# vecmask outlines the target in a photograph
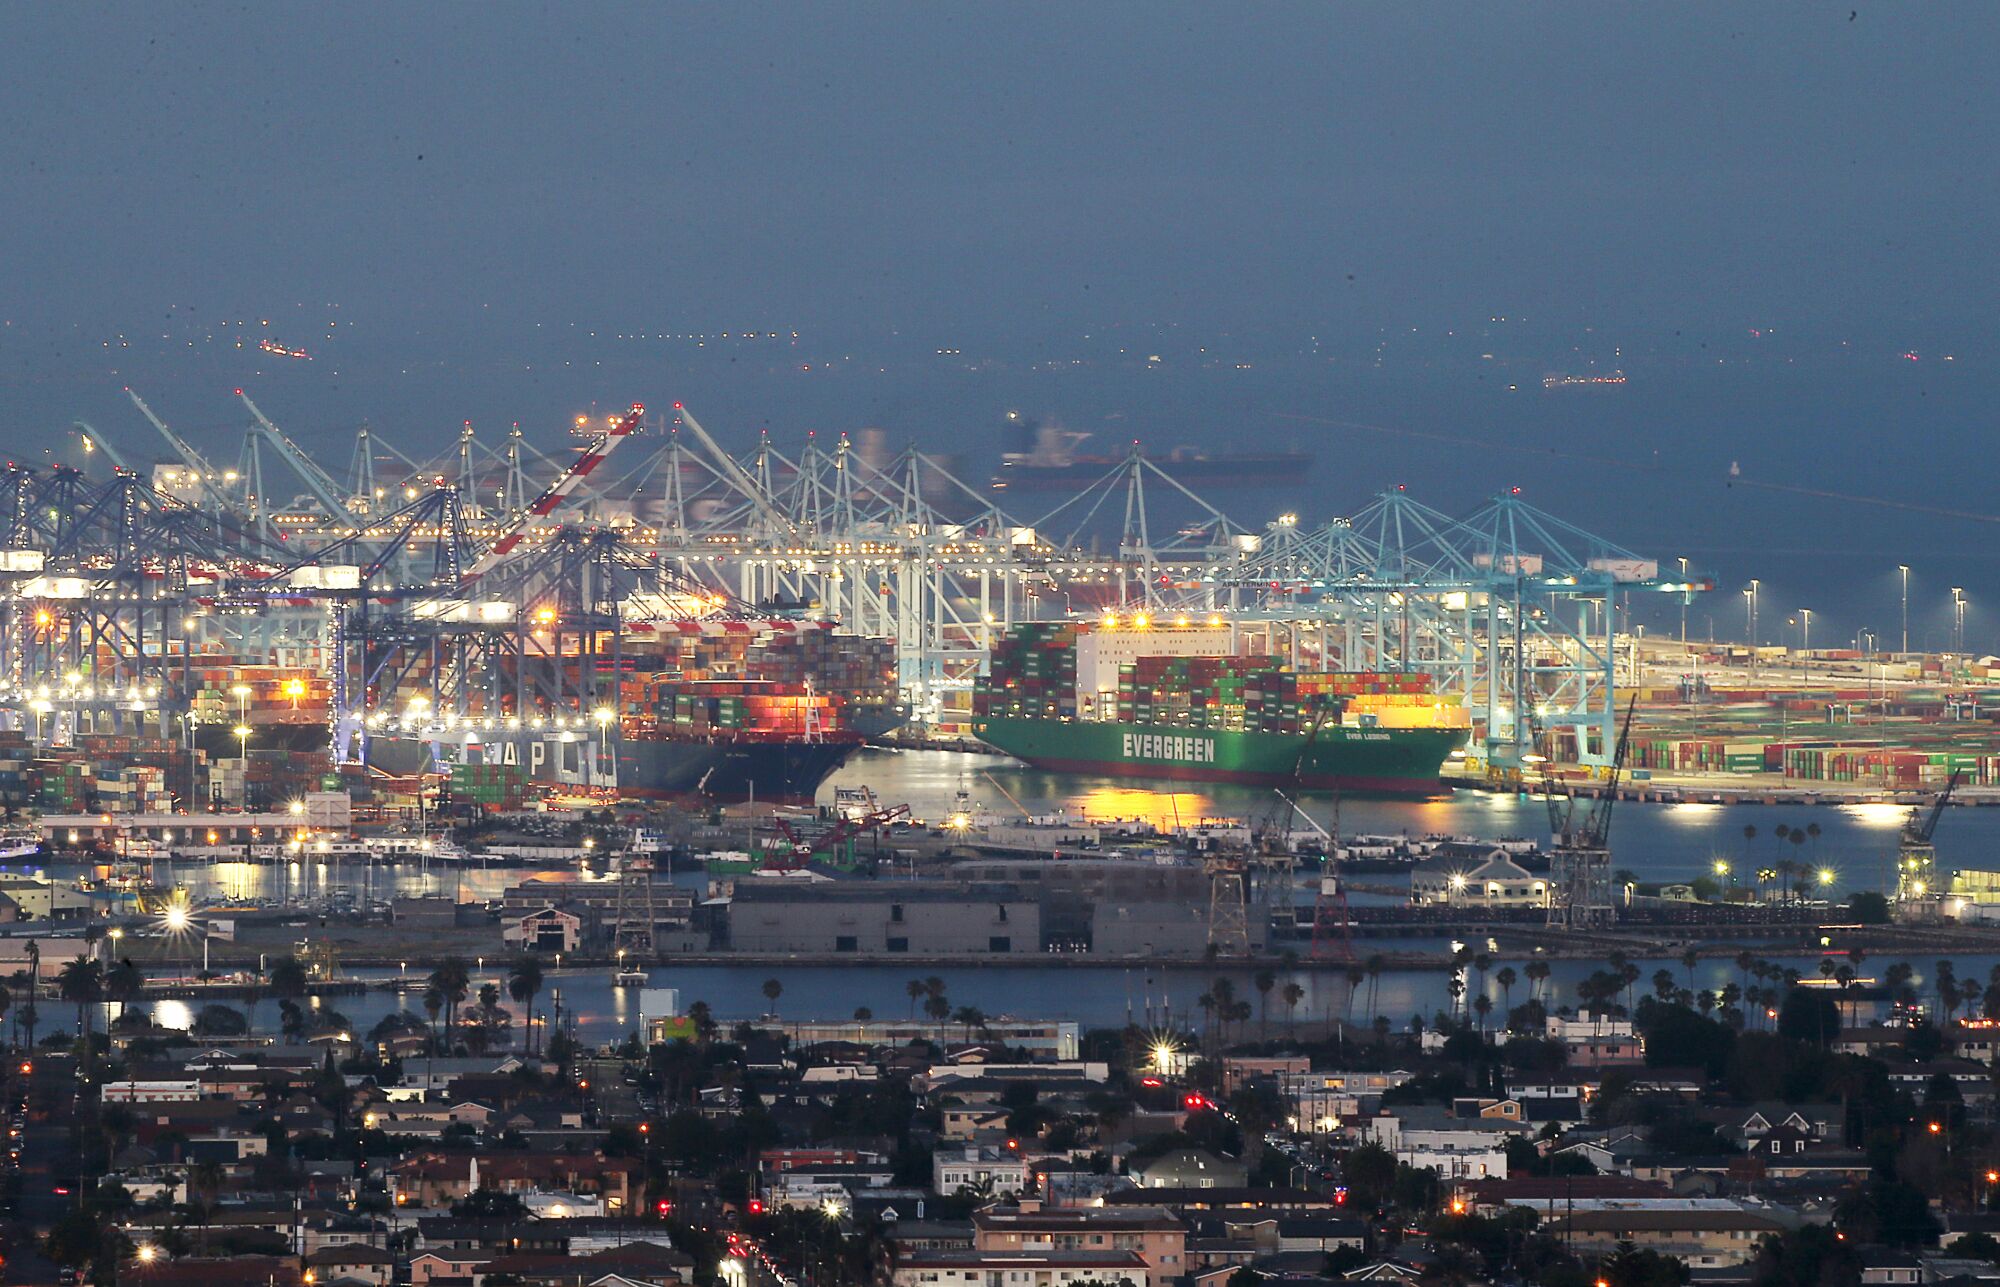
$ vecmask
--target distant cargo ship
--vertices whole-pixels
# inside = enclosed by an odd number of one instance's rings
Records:
[[[1627,378],[1621,369],[1605,373],[1579,374],[1551,373],[1543,377],[1543,387],[1548,390],[1577,387],[1616,386],[1627,384]]]
[[[1151,627],[1141,617],[1134,626],[1035,623],[1017,626],[995,650],[989,675],[975,691],[973,730],[984,742],[1044,770],[1130,778],[1200,781],[1386,796],[1424,797],[1439,794],[1441,766],[1467,739],[1470,721],[1458,701],[1431,692],[1427,675],[1409,672],[1294,672],[1273,656],[1235,652],[1229,626]]]
[[[1092,434],[1024,420],[1010,412],[1010,423],[1026,438],[1025,449],[1003,453],[1000,470],[989,482],[994,491],[1082,491],[1127,461],[1129,455],[1085,454],[1077,450]],[[1144,453],[1146,459],[1183,484],[1258,485],[1297,481],[1312,468],[1314,458],[1305,452],[1287,451],[1212,454],[1193,447],[1178,446],[1163,455]]]

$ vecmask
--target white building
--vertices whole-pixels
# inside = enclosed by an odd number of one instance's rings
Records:
[[[1445,855],[1427,860],[1413,869],[1411,879],[1411,902],[1418,905],[1459,906],[1483,908],[1547,906],[1548,899],[1547,878],[1527,871],[1501,850],[1494,850],[1483,857]]]
[[[978,1145],[968,1145],[961,1151],[938,1149],[934,1156],[933,1190],[942,1195],[952,1195],[963,1189],[990,1193],[993,1197],[1021,1195],[1028,1188],[1030,1167],[1028,1162],[1016,1154]]]

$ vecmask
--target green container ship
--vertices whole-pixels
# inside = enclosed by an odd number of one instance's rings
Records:
[[[1041,770],[1132,778],[1215,782],[1418,798],[1441,793],[1441,766],[1469,737],[1469,719],[1457,700],[1431,691],[1430,677],[1420,672],[1298,671],[1270,652],[1244,652],[1237,630],[1220,619],[1156,627],[1142,613],[1124,623],[1022,623],[996,642],[973,701],[973,730],[984,742]]]
[[[985,742],[1042,770],[1130,778],[1215,782],[1285,788],[1295,783],[1305,790],[1335,790],[1346,794],[1425,797],[1441,794],[1440,769],[1452,752],[1465,744],[1466,730],[1323,727],[1315,734],[1177,728],[1157,725],[988,716],[975,718],[973,730]]]

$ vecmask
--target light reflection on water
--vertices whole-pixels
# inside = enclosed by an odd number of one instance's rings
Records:
[[[1710,871],[1718,857],[1740,870],[1754,870],[1785,858],[1839,871],[1841,889],[1880,888],[1890,880],[1897,832],[1909,810],[1894,804],[1836,806],[1619,802],[1613,817],[1614,862],[1646,881],[1685,881]],[[919,817],[941,819],[961,788],[996,818],[1018,818],[1017,806],[1037,815],[1063,809],[1171,820],[1175,814],[1256,818],[1270,814],[1275,799],[1268,789],[1204,783],[1197,791],[1164,782],[1157,793],[1128,780],[1039,773],[1005,757],[870,749],[856,756],[823,786],[820,799],[830,803],[835,787],[869,786],[885,804],[908,803]],[[1337,808],[1340,833],[1423,836],[1437,834],[1545,839],[1550,831],[1546,803],[1538,797],[1458,790],[1443,798],[1421,801],[1343,799]],[[1989,854],[2000,853],[2000,808],[1962,807],[1948,809],[1937,831],[1941,862],[1948,867],[1990,864]],[[1332,827],[1337,809],[1330,796],[1309,793],[1299,801],[1304,811],[1322,826]],[[1817,823],[1822,833],[1797,847],[1777,835],[1778,826],[1803,829]]]
[[[1073,1019],[1092,1026],[1173,1014],[1200,1016],[1196,1000],[1220,972],[1232,977],[1240,997],[1259,1003],[1252,973],[1203,967],[1131,969],[1054,961],[1044,964],[965,967],[852,966],[826,970],[767,965],[663,967],[653,971],[652,986],[678,988],[682,1004],[705,999],[725,1021],[757,1016],[769,1010],[760,990],[766,978],[782,982],[779,1017],[846,1018],[862,1007],[884,1018],[905,1016],[912,972],[944,976],[954,1005],[974,1005],[987,1013]],[[1743,873],[1789,857],[1839,870],[1842,889],[1882,886],[1906,810],[1892,805],[1829,807],[1693,804],[1661,805],[1624,802],[1613,815],[1614,862],[1645,880],[1685,880],[1709,871],[1718,856]],[[1009,794],[1031,813],[1070,811],[1187,822],[1206,816],[1258,817],[1273,806],[1268,790],[1204,784],[1198,791],[1168,784],[1157,794],[1131,782],[1037,774],[1000,757],[871,750],[856,757],[821,790],[827,804],[838,786],[869,786],[885,804],[909,803],[920,817],[942,819],[962,787],[995,818],[1020,816]],[[421,864],[382,866],[313,864],[308,872],[267,864],[225,863],[214,866],[160,865],[162,883],[185,882],[196,899],[302,897],[343,886],[363,901],[420,893],[453,893],[466,900],[491,900],[533,872],[521,869],[424,870]],[[1548,832],[1547,806],[1537,798],[1462,792],[1430,802],[1343,800],[1338,811],[1343,834],[1540,836]],[[591,1040],[610,1040],[637,1021],[638,995],[613,987],[609,970],[552,972],[537,1009],[547,1014],[557,986]],[[1354,1009],[1365,1013],[1372,992],[1380,1010],[1400,1019],[1446,1005],[1445,972],[1391,971],[1361,984]],[[2000,809],[1954,808],[1946,812],[1936,835],[1945,866],[1978,866],[2000,851]],[[422,1015],[422,977],[413,969],[409,987],[330,999],[362,1032],[399,1006]],[[1343,1015],[1350,1004],[1345,975],[1326,970],[1299,976],[1306,993],[1294,1017]],[[1552,962],[1552,1003],[1575,1005],[1574,987],[1600,962]],[[1706,959],[1695,968],[1694,987],[1715,988],[1740,980],[1731,961]],[[1443,951],[1440,940],[1364,941],[1360,951]],[[1332,825],[1335,805],[1325,796],[1307,796],[1300,804],[1321,825]],[[186,1002],[160,1002],[154,1012],[174,1027],[193,1021]],[[1776,837],[1776,827],[1802,828],[1816,822],[1822,833],[1797,847]],[[1662,967],[1687,982],[1678,960],[1641,961],[1643,990]],[[1984,976],[1998,957],[1958,957],[1961,977]],[[1281,1031],[1287,1009],[1275,991],[1269,1003],[1271,1029]],[[276,1006],[267,1000],[259,1009],[260,1027],[276,1025]],[[1509,999],[1490,974],[1486,988],[1498,1006]],[[1921,977],[1931,972],[1934,954],[1910,961]],[[1818,957],[1784,962],[1816,975]],[[1521,970],[1526,958],[1496,955],[1495,963]],[[700,888],[699,871],[677,873],[677,879]],[[1526,984],[1517,981],[1510,1000],[1525,1000]],[[505,978],[488,968],[479,980]]]

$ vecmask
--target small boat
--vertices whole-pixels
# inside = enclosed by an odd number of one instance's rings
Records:
[[[614,977],[614,986],[622,988],[641,988],[649,983],[649,973],[645,969],[636,967],[619,968]]]

